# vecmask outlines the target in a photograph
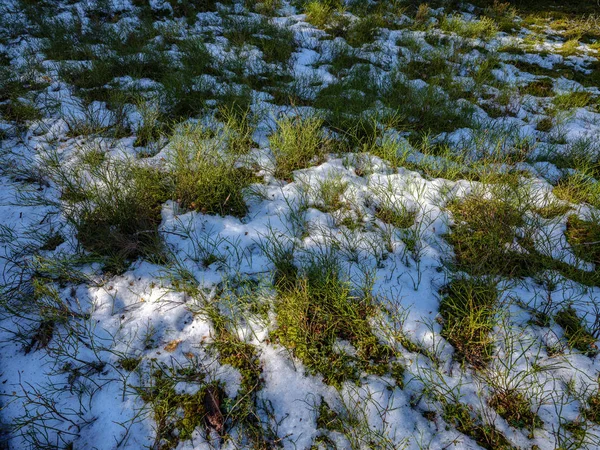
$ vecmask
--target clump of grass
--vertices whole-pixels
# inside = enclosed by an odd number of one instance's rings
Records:
[[[496,391],[489,400],[489,405],[512,426],[516,428],[538,428],[542,426],[542,422],[538,415],[531,411],[531,405],[524,394],[514,389]]]
[[[355,64],[342,79],[325,87],[319,91],[315,100],[315,106],[321,110],[328,127],[344,137],[360,134],[364,135],[363,131],[372,130],[374,124],[364,120],[368,109],[374,105],[378,97],[379,93],[377,86],[377,82],[367,64]]]
[[[313,116],[305,118],[298,116],[294,117],[287,117],[277,122],[278,128],[269,138],[270,146],[275,162],[274,177],[291,180],[292,172],[322,161],[324,157],[331,149],[331,142],[325,135],[322,127],[323,123],[322,119]]]
[[[477,195],[470,195],[462,201],[450,204],[448,208],[452,214],[454,221],[450,234],[445,237],[454,247],[456,264],[458,268],[474,275],[499,274],[510,276],[521,276],[529,274],[532,270],[530,259],[526,253],[512,248],[515,238],[515,229],[523,224],[522,212],[508,202],[497,199],[487,199]]]
[[[596,181],[587,173],[579,171],[561,178],[553,191],[554,195],[558,198],[575,204],[586,203],[596,208],[600,208],[600,182]]]
[[[509,32],[513,30],[515,26],[515,20],[517,16],[517,12],[516,8],[512,6],[510,2],[502,2],[499,0],[494,0],[493,4],[486,7],[484,11],[485,15],[494,19],[498,24],[499,29],[505,32]]]
[[[547,155],[547,159],[561,169],[575,169],[584,175],[588,175],[596,178],[600,178],[600,146],[595,142],[588,138],[571,140],[567,143],[565,148],[559,151],[552,151]],[[586,181],[586,178],[580,175],[581,181]],[[592,181],[588,177],[587,181]]]
[[[536,126],[536,130],[544,132],[547,132],[551,130],[553,126],[553,119],[549,117],[547,117],[542,119],[538,122]]]
[[[65,242],[64,236],[58,232],[53,232],[44,236],[39,250],[46,251],[52,251]]]
[[[320,210],[324,212],[330,212],[338,210],[344,205],[342,198],[348,187],[348,183],[343,181],[340,176],[332,176],[319,182],[317,189],[318,204],[315,206]]]
[[[84,25],[78,15],[73,15],[70,20],[52,19],[45,15],[39,16],[32,16],[34,27],[34,34],[43,39],[42,46],[42,50],[48,59],[57,60],[83,60],[90,59],[93,55],[91,48],[91,44],[96,43],[92,33],[86,33]],[[97,28],[92,31],[99,31]]]
[[[370,14],[351,23],[346,34],[344,35],[349,45],[357,47],[370,42],[374,41],[378,34],[381,27],[385,26],[385,22],[383,18],[380,14]]]
[[[137,369],[143,359],[140,357],[123,357],[125,358],[121,358],[118,362],[119,366],[125,370],[131,372]]]
[[[566,234],[567,240],[571,246],[575,255],[584,260],[600,266],[600,218],[593,216],[590,221],[583,220],[575,215],[568,216]]]
[[[593,96],[590,92],[586,91],[573,91],[568,93],[560,94],[556,95],[553,99],[553,105],[557,110],[561,111],[568,110],[576,108],[582,108],[586,107],[592,103]]]
[[[233,155],[243,155],[248,154],[254,145],[253,136],[255,129],[255,124],[250,114],[250,108],[247,104],[243,106],[234,101],[231,105],[225,105],[219,108],[217,116],[223,123],[227,149],[227,153]]]
[[[525,86],[521,90],[521,95],[530,95],[536,97],[552,97],[554,94],[554,81],[550,78],[543,78],[533,81]]]
[[[52,157],[46,160],[46,169],[57,184],[61,190],[61,199],[64,203],[66,216],[76,229],[78,240],[85,249],[104,258],[108,270],[119,272],[126,268],[128,261],[140,257],[162,259],[163,251],[158,229],[161,219],[160,213],[161,205],[167,198],[168,192],[164,176],[156,170],[139,166],[128,160],[107,160],[97,164],[78,167],[68,173],[58,158]]]
[[[492,355],[493,349],[493,339],[490,335],[495,323],[495,315],[498,299],[498,293],[495,285],[492,281],[485,279],[474,279],[460,278],[452,281],[443,291],[444,296],[440,304],[440,313],[443,320],[442,336],[454,346],[457,357],[462,362],[468,362],[476,368],[482,368]]]
[[[405,82],[398,76],[392,76],[390,82],[385,88],[381,95],[382,102],[395,110],[398,117],[405,118],[401,124],[407,129],[419,134],[426,133],[438,134],[445,131],[449,131],[465,127],[472,127],[473,106],[469,103],[454,101],[446,94],[439,91],[437,87],[433,85],[421,88]]]
[[[0,114],[3,119],[21,124],[25,124],[26,122],[40,119],[42,115],[39,109],[34,106],[31,102],[25,101],[19,98],[13,98],[8,102],[0,105]]]
[[[574,56],[579,54],[579,49],[580,43],[578,39],[574,38],[575,39],[570,39],[563,43],[561,47],[556,51],[564,57]]]
[[[600,386],[597,391],[588,397],[588,402],[587,400],[588,405],[586,409],[584,410],[583,414],[586,419],[596,424],[600,424]]]
[[[282,3],[281,0],[265,0],[261,1],[253,0],[249,0],[245,3],[251,4],[253,9],[258,13],[263,14],[270,16],[274,16],[277,14],[277,10],[281,7]]]
[[[149,405],[156,425],[156,434],[154,447],[163,450],[175,449],[178,444],[191,438],[194,431],[204,423],[207,429],[215,428],[208,420],[214,416],[222,417],[222,413],[218,407],[225,396],[220,386],[215,383],[208,384],[204,382],[206,375],[198,371],[196,367],[166,367],[162,364],[155,364],[152,372],[152,376],[148,385],[135,388],[143,401]],[[175,388],[179,381],[197,384],[199,388],[196,394],[178,393]],[[222,422],[220,427],[217,431],[222,432]]]
[[[577,314],[576,310],[571,306],[570,306],[558,312],[555,317],[556,323],[563,328],[566,339],[570,347],[580,351],[589,356],[593,357],[598,354],[598,350],[594,336],[589,332],[583,321]]]
[[[384,202],[375,208],[375,216],[383,222],[398,228],[404,229],[408,228],[414,224],[416,217],[416,211],[408,208],[407,206],[400,202],[393,202]]]
[[[188,118],[193,117],[204,111],[206,101],[210,96],[208,88],[187,72],[183,71],[175,71],[165,75],[161,82],[163,84],[162,95],[165,114],[168,118],[174,121],[181,121]]]
[[[304,5],[304,9],[308,22],[319,28],[323,28],[330,20],[335,10],[340,8],[341,3],[335,0],[329,1],[312,0]]]
[[[455,33],[462,37],[469,38],[492,39],[498,32],[498,27],[493,19],[484,16],[478,20],[468,20],[459,15],[444,16],[440,23],[441,30],[448,33]]]
[[[555,200],[542,207],[535,208],[534,211],[541,216],[546,219],[550,219],[558,217],[563,215],[570,211],[571,207],[569,205],[557,200]]]
[[[349,380],[357,380],[363,370],[380,374],[389,370],[388,363],[392,353],[389,348],[381,344],[371,330],[369,319],[374,313],[373,300],[353,293],[350,285],[343,280],[335,259],[330,254],[311,261],[298,278],[293,286],[279,292],[275,310],[277,318],[277,329],[274,334],[282,344],[290,349],[306,366],[311,373],[321,374],[326,382],[338,386],[343,382]],[[339,340],[349,341],[356,349],[355,356],[335,347]]]
[[[148,101],[140,99],[137,105],[141,117],[141,121],[135,131],[136,137],[134,144],[134,146],[147,146],[159,140],[162,134],[163,127],[160,121],[161,115],[158,102]]]
[[[427,3],[421,3],[418,7],[414,19],[414,29],[423,29],[431,17],[431,13],[432,13],[431,9]]]
[[[247,44],[255,45],[262,51],[264,60],[270,63],[278,63],[285,64],[289,59],[296,46],[293,33],[292,31],[280,26],[265,18],[246,18],[234,16],[227,16],[225,19],[225,28],[224,35],[229,41],[231,45],[241,47]]]
[[[172,179],[172,188],[174,197],[183,207],[211,214],[230,215],[240,217],[246,214],[247,208],[244,198],[244,189],[250,185],[255,179],[251,171],[236,164],[236,157],[226,153],[226,144],[224,136],[214,136],[210,131],[199,125],[186,124],[176,131],[172,139],[170,156],[167,162],[168,170]]]
[[[474,417],[469,408],[465,405],[461,403],[457,403],[445,402],[442,417],[449,423],[455,426],[458,431],[474,439],[479,445],[488,450],[513,450],[514,448],[502,433],[497,430],[493,424],[489,424],[483,423],[480,417]]]

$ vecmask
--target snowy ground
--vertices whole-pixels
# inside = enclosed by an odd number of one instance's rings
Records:
[[[558,26],[504,9],[466,5],[459,11],[394,4],[371,10],[367,1],[325,11],[321,24],[317,6],[284,3],[100,0],[37,2],[10,0],[3,2],[1,38],[2,71],[0,202],[0,448],[114,449],[295,448],[530,448],[545,449],[597,448],[600,441],[600,279],[598,275],[600,200],[600,35],[583,26],[575,39]],[[247,105],[252,137],[230,164],[251,169],[254,179],[243,189],[245,212],[219,215],[176,196],[177,187],[161,200],[158,234],[163,245],[161,258],[133,252],[119,271],[102,250],[81,241],[77,221],[96,200],[79,199],[69,182],[95,186],[96,192],[133,189],[134,165],[170,175],[184,120],[204,126],[203,141],[219,140],[220,130],[240,132],[218,113],[218,106]],[[276,136],[290,116],[323,117],[325,152],[288,176],[277,176]],[[451,319],[440,307],[454,283],[484,281],[497,293],[492,308],[470,316],[473,345],[488,356],[466,354],[452,338]],[[344,301],[360,303],[339,321],[361,331],[338,329],[336,313],[322,323],[304,310],[290,310],[302,296],[302,274],[336,267]],[[494,213],[495,201],[511,206],[487,223],[491,229],[517,209],[508,243],[471,223]],[[480,266],[456,250],[480,232],[478,261],[506,252],[507,268]],[[460,236],[461,204],[474,198],[489,205],[464,219],[472,231]],[[284,262],[299,270],[297,285],[289,292],[275,282]],[[295,333],[302,332],[332,334],[333,348],[302,343]],[[126,56],[105,75],[94,65],[112,52]],[[373,119],[379,123],[364,140],[357,137]],[[142,63],[128,71],[136,54]],[[229,195],[221,207],[233,209]]]

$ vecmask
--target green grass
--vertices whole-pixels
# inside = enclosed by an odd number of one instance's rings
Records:
[[[376,212],[375,216],[383,222],[394,226],[395,227],[404,229],[413,225],[416,217],[416,212],[408,209],[402,205],[393,204],[389,206],[383,205],[376,207]]]
[[[497,411],[499,415],[505,419],[512,427],[519,428],[527,428],[532,429],[537,428],[541,428],[543,424],[540,418],[531,409],[531,405],[525,394],[513,389],[495,392],[489,400],[489,405]]]
[[[67,219],[76,229],[78,241],[88,251],[103,258],[106,270],[113,272],[120,272],[126,269],[130,261],[140,257],[145,257],[158,261],[164,258],[161,240],[158,231],[161,204],[167,199],[168,191],[164,176],[156,170],[137,166],[131,161],[100,160],[96,159],[89,160],[65,172],[61,161],[54,155],[50,155],[45,162],[46,171],[59,187]]]
[[[394,109],[397,115],[404,118],[404,128],[419,133],[429,133],[436,134],[446,131],[450,131],[460,128],[472,126],[473,109],[471,105],[453,101],[446,95],[439,92],[434,84],[423,88],[417,88],[404,82],[398,77],[392,77],[390,85],[384,88],[381,96],[383,103]]]
[[[278,63],[283,64],[287,63],[296,46],[293,33],[292,31],[277,25],[265,18],[247,18],[230,16],[226,16],[224,20],[225,24],[224,36],[228,39],[230,44],[234,46],[241,47],[248,44],[257,46],[262,52],[265,61],[271,63]]]
[[[587,407],[584,411],[584,417],[588,420],[596,424],[600,424],[600,387],[598,391],[590,395],[587,402],[588,403]]]
[[[584,174],[588,174],[594,177],[600,177],[600,146],[591,139],[587,138],[573,140],[567,143],[565,148],[560,151],[550,151],[544,158],[556,165],[560,169],[574,169]],[[585,176],[581,181],[586,182]],[[592,180],[588,178],[587,181],[591,182]],[[577,178],[581,178],[580,174]]]
[[[592,104],[593,99],[593,95],[586,91],[573,91],[568,93],[556,95],[553,99],[553,104],[556,109],[560,111],[564,110],[568,110],[576,108],[583,108],[588,106]]]
[[[319,28],[323,27],[327,24],[330,17],[335,11],[334,7],[339,7],[340,3],[338,2],[324,2],[317,0],[312,0],[304,5],[304,10],[307,17],[308,22]]]
[[[27,122],[41,119],[42,115],[41,111],[33,104],[31,102],[25,101],[19,98],[13,98],[7,103],[0,105],[0,115],[3,119],[21,124],[25,124]]]
[[[161,122],[162,117],[157,100],[145,100],[141,97],[137,102],[137,109],[141,117],[141,120],[135,130],[136,137],[133,145],[137,147],[139,146],[146,147],[159,140],[163,134],[165,126]]]
[[[323,161],[324,157],[331,149],[331,144],[324,134],[323,121],[317,117],[313,116],[305,118],[296,116],[283,118],[277,122],[277,129],[269,138],[270,147],[274,158],[275,165],[274,176],[287,180],[291,179],[293,171],[305,168]]]
[[[132,0],[133,8],[113,12],[107,0],[89,2],[80,10],[69,0],[56,9],[50,1],[19,0],[27,21],[5,24],[0,40],[7,51],[0,54],[0,114],[6,122],[2,152],[11,166],[0,170],[24,188],[33,183],[38,202],[55,187],[60,195],[41,230],[14,261],[30,279],[15,291],[0,289],[0,303],[34,314],[19,340],[26,352],[57,350],[63,330],[80,317],[71,313],[62,290],[90,281],[78,277],[76,263],[62,264],[61,254],[76,242],[78,264],[101,263],[108,275],[121,274],[139,257],[168,267],[172,289],[183,292],[192,315],[210,325],[210,338],[198,343],[217,366],[239,373],[239,390],[233,399],[201,362],[185,352],[186,363],[177,362],[181,355],[149,333],[141,342],[143,351],[118,354],[114,367],[124,379],[141,379],[136,389],[155,425],[154,448],[164,450],[185,446],[196,435],[219,434],[220,446],[267,448],[293,444],[296,436],[281,436],[280,417],[265,397],[261,351],[274,344],[331,387],[331,396],[364,386],[364,377],[379,377],[391,393],[415,376],[414,367],[404,363],[408,353],[423,360],[419,372],[431,371],[430,382],[410,393],[412,407],[444,384],[442,353],[448,343],[461,372],[473,369],[482,384],[480,406],[464,402],[461,383],[431,398],[422,416],[458,435],[464,434],[486,449],[512,449],[511,438],[525,446],[539,427],[556,438],[556,448],[576,448],[566,441],[585,441],[589,422],[600,423],[600,396],[595,389],[567,398],[580,403],[580,417],[558,417],[558,431],[541,421],[536,409],[553,402],[536,383],[504,383],[491,377],[496,350],[507,355],[508,337],[497,329],[504,319],[514,325],[499,289],[532,285],[549,304],[531,311],[531,324],[558,330],[565,344],[546,349],[552,358],[560,347],[596,358],[597,327],[571,303],[551,304],[566,278],[584,288],[600,286],[600,228],[594,208],[600,208],[600,148],[593,139],[557,138],[579,107],[598,113],[600,103],[591,89],[554,92],[560,77],[580,82],[585,87],[600,86],[600,62],[591,60],[577,67],[556,63],[552,69],[515,59],[530,52],[544,58],[552,54],[536,46],[551,41],[559,45],[554,52],[567,58],[581,53],[584,43],[600,50],[600,34],[585,0],[474,0],[474,10],[451,0],[381,2],[326,0],[292,2],[317,31],[310,47],[320,53],[314,68],[329,71],[331,78],[295,73],[296,28],[275,17],[287,15],[280,0],[246,0],[240,4],[210,0],[166,0],[162,10],[142,0]],[[177,214],[189,211],[252,220],[247,202],[254,193],[265,203],[279,185],[282,195],[299,188],[280,212],[285,231],[270,229],[255,242],[270,264],[245,279],[229,266],[228,252],[252,259],[235,241],[226,250],[201,248],[194,261],[203,269],[224,275],[210,300],[176,248],[168,254],[159,232],[164,201],[173,200]],[[432,341],[422,342],[376,291],[383,270],[414,264],[421,280],[420,254],[430,245],[447,251],[441,262],[450,282],[440,290],[440,308],[431,312]],[[341,441],[353,448],[392,448],[390,439],[361,417],[372,397],[357,406],[343,396],[315,402],[314,448],[335,448]],[[55,115],[44,88],[62,80],[80,101],[85,115],[65,117],[67,136],[42,135],[42,126],[28,130],[56,151],[31,168],[21,169],[11,139],[26,140],[25,125]],[[562,174],[544,204],[534,195],[538,176],[522,168],[535,162],[553,163]],[[377,177],[415,177],[432,188],[421,197],[370,182]],[[333,173],[308,184],[295,172],[322,164],[332,154],[355,174]],[[539,131],[538,138],[521,138],[522,130],[479,118],[477,104],[493,118],[520,117]],[[537,76],[525,85],[499,81],[493,71],[504,67],[503,61]],[[311,207],[329,215],[331,230],[318,247],[308,247],[314,228]],[[27,62],[16,68],[9,50],[27,32],[41,53],[23,55]],[[439,208],[439,220],[450,219],[444,243],[426,222]],[[440,134],[470,127],[473,135],[458,144]],[[402,30],[395,49],[382,47],[385,29]],[[223,25],[203,27],[196,14],[212,10]],[[158,363],[144,352],[165,349],[173,365]],[[125,160],[114,148],[132,143],[139,158]],[[120,77],[153,80],[135,87],[121,86]],[[105,102],[112,119],[108,126],[93,101]],[[497,413],[512,431],[506,436],[493,425]],[[198,386],[195,395],[175,391],[179,382]],[[528,350],[523,355],[538,371],[546,370]],[[67,229],[54,227],[54,211],[67,220]],[[500,50],[491,41],[502,32],[509,36]],[[0,226],[1,245],[12,244],[11,235]],[[571,265],[560,258],[572,252],[577,257]],[[266,186],[257,186],[257,174],[265,174]],[[564,237],[547,230],[566,226]],[[246,51],[263,59],[254,65]],[[435,205],[429,212],[421,201]]]
[[[481,417],[475,417],[468,406],[462,403],[445,403],[442,415],[445,421],[451,424],[460,432],[465,434],[475,440],[482,447],[489,450],[511,450],[515,449],[501,432],[496,429],[494,425],[485,423],[481,420]]]
[[[323,375],[325,382],[337,386],[346,381],[357,381],[363,372],[382,374],[390,370],[388,365],[393,354],[391,349],[381,344],[371,329],[368,318],[374,314],[374,305],[371,298],[357,295],[348,282],[344,281],[338,267],[338,263],[332,255],[323,255],[319,257],[315,255],[294,283],[279,284],[280,288],[275,307],[277,326],[274,335],[280,343],[291,350],[305,365],[310,373]],[[354,356],[336,348],[336,343],[340,340],[349,341],[356,349],[358,355]]]
[[[458,15],[451,15],[442,17],[440,25],[441,30],[447,33],[454,33],[462,37],[469,38],[491,39],[498,33],[498,27],[493,19],[484,16],[478,20],[468,20]]]
[[[587,174],[581,172],[577,172],[560,179],[553,191],[554,195],[558,198],[575,204],[586,203],[596,208],[600,208],[600,183]]]
[[[258,448],[267,441],[275,439],[268,427],[264,427],[260,415],[258,394],[263,385],[262,372],[262,367],[257,348],[239,338],[235,325],[234,319],[225,315],[220,312],[219,307],[240,309],[246,306],[256,307],[255,296],[260,293],[242,289],[235,292],[225,293],[219,299],[219,306],[213,303],[205,305],[198,314],[205,315],[212,325],[212,340],[208,345],[209,350],[216,352],[221,363],[232,366],[239,372],[241,380],[240,388],[235,398],[227,399],[223,404],[224,422],[229,430],[240,426],[244,433],[242,440],[251,442]]]
[[[446,338],[454,347],[457,359],[462,362],[466,362],[478,369],[482,369],[492,356],[493,350],[493,338],[490,334],[495,324],[495,317],[498,301],[498,293],[495,285],[492,281],[485,279],[465,279],[454,279],[442,292],[443,296],[440,306],[440,314],[443,320],[442,336]]]
[[[594,215],[590,220],[582,220],[574,214],[568,217],[566,233],[567,240],[571,246],[575,255],[584,260],[593,263],[600,268],[600,223],[599,218]]]
[[[347,189],[348,183],[343,181],[341,177],[331,176],[319,182],[316,191],[317,202],[314,206],[322,212],[331,212],[336,211],[347,205],[343,200],[343,196]]]
[[[204,423],[209,430],[208,417],[222,415],[220,411],[212,411],[211,405],[220,403],[220,398],[224,396],[222,388],[216,383],[206,384],[204,380],[206,375],[191,364],[187,367],[171,367],[158,363],[152,363],[151,368],[151,377],[149,383],[136,388],[138,395],[148,406],[152,414],[155,424],[155,447],[164,450],[175,449],[178,444],[191,438],[194,431]],[[177,393],[175,389],[176,384],[181,381],[198,385],[199,389],[195,394]],[[219,398],[217,402],[211,401],[212,398]]]
[[[251,171],[237,164],[237,155],[232,155],[225,152],[226,144],[223,136],[213,136],[212,132],[201,126],[187,123],[181,126],[174,134],[171,139],[171,154],[166,166],[172,181],[173,197],[185,208],[192,209],[209,214],[230,215],[241,217],[246,214],[247,208],[244,197],[244,189],[256,180]]]
[[[140,366],[142,359],[143,358],[137,357],[123,357],[125,358],[121,358],[118,362],[118,365],[125,370],[131,372],[135,370]]]
[[[449,205],[448,209],[452,214],[454,224],[447,238],[454,248],[456,268],[475,275],[500,274],[510,276],[520,276],[530,273],[531,269],[528,256],[517,250],[511,250],[510,247],[515,239],[515,228],[523,224],[523,212],[510,203],[496,199],[490,200],[473,195],[461,201]]]
[[[569,346],[591,357],[598,355],[598,349],[596,345],[596,340],[588,330],[583,321],[577,314],[577,313],[573,307],[570,306],[558,312],[555,317],[556,323],[563,328],[565,337]]]
[[[550,97],[554,96],[554,92],[553,88],[554,84],[552,79],[548,78],[543,78],[532,82],[528,84],[520,90],[522,95],[531,95],[537,97]]]

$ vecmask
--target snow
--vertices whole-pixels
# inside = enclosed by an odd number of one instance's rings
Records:
[[[54,283],[60,297],[76,314],[66,323],[57,323],[55,337],[47,348],[24,352],[27,343],[21,332],[32,320],[31,314],[11,315],[8,310],[0,315],[0,416],[2,423],[15,424],[27,413],[42,414],[51,428],[49,440],[56,440],[56,429],[65,432],[76,448],[125,449],[153,448],[156,426],[151,412],[134,388],[148,381],[153,366],[192,367],[206,375],[202,381],[177,381],[174,392],[194,394],[207,382],[218,381],[230,400],[242,393],[242,373],[230,364],[222,364],[210,345],[215,339],[215,327],[200,311],[202,302],[218,302],[217,292],[234,278],[267,284],[274,269],[263,249],[268,238],[276,236],[295,249],[297,261],[330,246],[339,250],[346,275],[350,280],[373,279],[372,292],[405,314],[401,332],[425,354],[412,352],[395,343],[405,370],[403,388],[388,376],[363,375],[358,384],[346,383],[339,389],[324,383],[322,375],[311,375],[291,351],[271,340],[276,318],[241,317],[235,327],[238,339],[255,347],[262,371],[256,400],[263,405],[260,420],[271,426],[285,449],[309,449],[324,432],[316,426],[321,402],[362,424],[346,433],[327,431],[327,436],[342,448],[363,448],[365,438],[373,439],[377,448],[477,448],[477,444],[438,417],[432,422],[421,414],[436,407],[425,391],[445,388],[464,403],[483,412],[515,445],[552,450],[560,415],[571,421],[579,418],[581,401],[568,396],[592,389],[600,369],[600,356],[590,357],[565,348],[563,355],[549,355],[549,349],[565,344],[561,327],[530,325],[531,308],[547,308],[550,316],[571,304],[590,327],[597,325],[600,288],[585,286],[557,276],[554,290],[548,293],[538,280],[526,279],[503,286],[503,298],[516,300],[494,334],[506,347],[498,349],[491,372],[504,379],[527,373],[519,386],[529,388],[545,426],[530,439],[526,430],[513,429],[484,402],[489,389],[476,373],[453,360],[454,349],[442,336],[439,320],[440,288],[449,280],[444,265],[453,251],[444,239],[453,222],[445,208],[450,199],[462,199],[481,184],[474,182],[431,179],[405,167],[393,169],[384,161],[372,155],[369,175],[358,176],[356,155],[330,155],[322,164],[295,172],[290,183],[269,176],[272,163],[268,138],[281,114],[315,112],[312,107],[273,106],[268,93],[254,90],[252,111],[269,111],[258,123],[252,157],[259,162],[264,180],[261,198],[248,198],[249,212],[243,219],[183,210],[174,199],[163,204],[160,232],[179,269],[188,270],[204,297],[198,300],[172,287],[173,268],[136,260],[124,274],[107,277],[96,263],[86,263],[81,269],[86,278],[67,284]],[[46,232],[58,229],[65,235],[65,242],[45,254],[56,263],[80,252],[75,231],[53,205],[61,202],[56,186],[42,182],[31,186],[47,204],[27,203],[22,195],[25,183],[8,170],[10,165],[21,169],[39,160],[41,153],[55,147],[67,167],[82,145],[93,143],[92,138],[67,138],[68,126],[93,117],[102,127],[114,123],[116,117],[105,102],[82,103],[72,88],[61,81],[51,60],[41,64],[53,80],[37,101],[54,101],[56,108],[19,135],[9,123],[0,124],[6,136],[2,142],[0,177],[0,224],[16,233],[0,240],[0,270],[8,287],[20,263],[35,263],[29,254],[18,251],[36,242],[27,231]],[[437,136],[436,141],[473,156],[495,150],[494,131],[512,130],[511,140],[502,143],[504,149],[526,140],[535,141],[537,156],[549,149],[567,152],[567,144],[552,144],[550,134],[536,130],[537,120],[546,116],[542,103],[527,97],[514,117],[491,118],[480,108],[480,129],[462,128]],[[330,62],[343,40],[322,40],[325,33],[311,25],[286,1],[273,21],[294,31],[298,44],[289,68],[296,80],[305,80],[312,94],[338,80],[323,62]],[[387,30],[380,34],[376,49],[361,49],[357,55],[374,63],[381,80],[389,80],[389,69],[416,58],[426,58],[436,49],[425,41],[425,31]],[[511,62],[520,61],[551,69],[566,63],[582,68],[593,59],[589,54],[567,58],[551,53],[500,54],[501,68],[491,71],[497,81],[520,87],[541,77],[517,69]],[[565,239],[566,217],[544,222],[533,237],[539,252],[587,271],[597,270],[593,264],[579,260]],[[362,221],[357,231],[340,224],[340,217],[317,209],[319,185],[334,176],[348,185],[342,199]],[[553,200],[552,187],[566,172],[549,161],[523,162],[517,167],[533,177],[530,187],[536,206],[543,207]],[[257,48],[232,49],[226,39],[217,35],[207,46],[216,66],[232,59],[244,59],[244,75],[260,74],[268,68]],[[395,230],[389,235],[391,252],[382,243],[384,224],[375,217],[374,208],[386,197],[416,213],[416,223],[407,231]],[[560,123],[562,137],[566,143],[595,138],[600,132],[600,112],[578,107]],[[220,12],[201,12],[196,23],[181,32],[200,35],[222,32]],[[191,440],[179,443],[178,449],[234,448],[232,441],[221,444],[199,426]],[[37,46],[35,38],[2,44],[14,67],[24,66],[26,50]],[[136,155],[132,138],[99,140],[113,159]],[[111,86],[151,92],[161,89],[158,82],[126,76],[112,79]],[[399,135],[409,163],[448,164],[446,157],[424,154]],[[215,92],[238,86],[205,74],[197,81]],[[109,10],[127,15],[136,9],[130,0],[110,0]],[[303,207],[308,234],[295,234],[292,217]],[[567,92],[586,88],[574,81],[557,78],[554,89]],[[85,13],[83,1],[55,16],[66,20]],[[11,438],[10,449],[36,448],[17,432]],[[127,371],[119,363],[125,357],[141,358],[141,370]],[[168,145],[145,163],[160,166],[169,155]],[[132,104],[127,119],[134,129],[143,121],[140,113]],[[477,50],[464,55],[464,65],[476,64],[485,54]],[[46,392],[50,404],[40,407],[35,396],[27,397],[34,389]],[[417,41],[418,53],[397,44],[406,35]],[[153,10],[172,11],[171,2],[150,0]],[[352,354],[356,351],[348,341],[339,340],[336,351]],[[573,210],[583,218],[594,217],[592,206],[581,206]],[[382,318],[375,332],[382,341],[390,340]],[[416,79],[406,81],[417,90],[430,87],[426,80]],[[412,252],[403,238],[412,232],[419,244]],[[116,28],[138,20],[127,16],[114,24]],[[231,9],[240,15],[247,12],[240,2]],[[498,48],[507,41],[501,36],[489,47]],[[55,414],[50,406],[68,414],[68,420]],[[205,267],[203,259],[210,254],[216,261]],[[464,86],[472,86],[472,77],[461,77]],[[264,301],[272,301],[275,294],[267,289]],[[175,23],[165,22],[156,27],[167,29]],[[80,368],[74,380],[72,367]],[[559,45],[545,44],[546,51]]]

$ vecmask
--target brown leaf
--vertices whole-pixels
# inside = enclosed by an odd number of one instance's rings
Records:
[[[177,348],[178,346],[181,342],[181,340],[174,340],[167,343],[167,344],[164,348],[165,351],[170,352],[174,352]]]
[[[206,414],[205,418],[207,426],[216,430],[220,434],[222,433],[224,424],[224,417],[221,410],[221,392],[219,388],[213,385],[211,385],[206,388],[204,399],[204,407]]]

